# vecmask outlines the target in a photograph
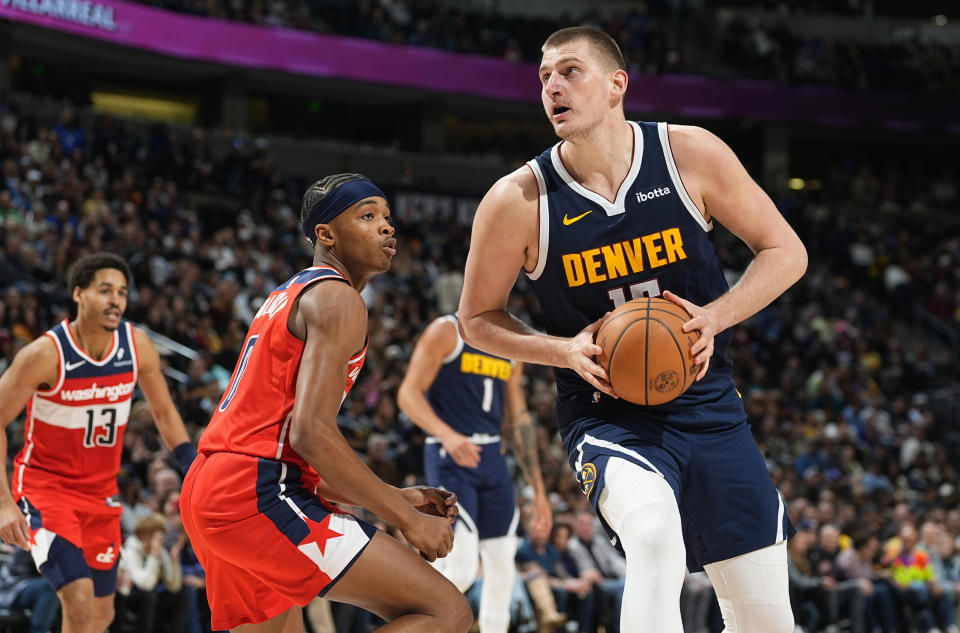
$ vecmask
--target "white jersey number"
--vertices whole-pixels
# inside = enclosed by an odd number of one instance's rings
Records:
[[[659,297],[661,293],[658,280],[655,278],[646,281],[632,284],[628,286],[632,300],[646,297]],[[608,295],[616,308],[626,302],[626,288],[622,287],[609,290]]]

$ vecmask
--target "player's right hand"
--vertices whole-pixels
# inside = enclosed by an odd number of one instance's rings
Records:
[[[565,367],[574,370],[587,382],[599,391],[615,398],[619,397],[612,390],[607,373],[594,359],[604,351],[594,341],[597,332],[609,313],[609,312],[602,317],[582,330],[575,336],[569,340],[565,353]]]
[[[479,466],[482,449],[480,446],[471,442],[469,437],[456,432],[452,432],[441,439],[443,449],[451,456],[457,465],[468,468],[476,468]]]
[[[408,525],[399,528],[404,537],[411,545],[420,551],[422,557],[431,562],[439,558],[445,557],[453,547],[453,530],[449,521],[444,517],[439,517],[416,512]]]
[[[0,539],[9,544],[11,544],[25,550],[29,550],[30,535],[26,519],[17,504],[10,498],[0,501]]]

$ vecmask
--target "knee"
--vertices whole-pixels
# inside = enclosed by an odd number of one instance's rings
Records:
[[[739,605],[734,604],[732,612],[736,615],[732,620],[724,616],[725,630],[729,633],[792,633],[796,629],[792,610],[789,604],[772,606],[755,604]],[[720,608],[723,612],[723,604]]]
[[[62,616],[64,620],[70,624],[70,630],[75,631],[86,631],[91,628],[94,620],[94,613],[92,604],[83,600],[67,600],[62,602]]]
[[[444,617],[444,625],[440,630],[444,633],[466,633],[472,626],[474,619],[473,612],[467,599],[462,594],[458,594],[455,598],[450,601],[450,607]]]
[[[96,631],[103,631],[113,622],[115,615],[115,610],[112,602],[105,602],[99,606],[94,615],[97,624]]]
[[[628,559],[640,559],[650,565],[653,560],[663,564],[685,561],[685,550],[679,516],[675,508],[668,505],[653,505],[634,511],[623,520],[618,536]]]
[[[766,621],[752,631],[746,631],[743,633],[792,633],[795,629],[795,624],[793,614],[789,605],[784,608],[778,609],[766,619]]]

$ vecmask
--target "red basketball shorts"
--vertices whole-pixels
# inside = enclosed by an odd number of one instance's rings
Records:
[[[212,614],[212,628],[216,630],[230,629],[246,623],[259,623],[278,615],[294,606],[305,606],[316,596],[325,594],[361,554],[376,531],[374,526],[336,508],[302,486],[299,470],[287,463],[232,453],[214,453],[197,457],[184,482],[180,505],[184,526],[207,577],[207,592]]]
[[[31,536],[31,551],[38,568],[46,562],[55,537],[59,536],[83,552],[84,559],[92,571],[110,571],[117,563],[122,542],[120,519],[123,510],[119,503],[112,505],[103,499],[86,499],[69,490],[26,487],[18,500],[18,504],[27,519]]]

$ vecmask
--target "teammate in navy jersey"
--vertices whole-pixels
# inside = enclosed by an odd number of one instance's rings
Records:
[[[449,555],[434,565],[463,592],[476,580],[479,554],[487,581],[482,584],[479,618],[480,633],[507,633],[510,621],[510,599],[514,584],[518,516],[511,479],[501,447],[501,426],[505,419],[512,432],[513,452],[527,481],[534,489],[534,519],[548,531],[551,523],[551,512],[539,466],[534,431],[521,386],[523,364],[492,356],[465,344],[459,334],[456,314],[437,319],[427,327],[414,349],[407,372],[398,392],[398,402],[402,410],[429,435],[423,452],[428,483],[457,493],[460,511],[455,528],[455,544]]]
[[[557,31],[545,41],[540,71],[543,108],[562,142],[495,184],[482,201],[475,218],[459,313],[465,341],[492,354],[556,367],[560,432],[570,463],[605,527],[626,556],[627,568],[620,629],[632,632],[681,633],[679,598],[686,564],[692,572],[704,567],[714,585],[728,633],[789,633],[794,629],[788,594],[786,540],[793,531],[749,428],[726,351],[728,328],[760,310],[794,283],[806,269],[806,251],[796,235],[723,141],[699,127],[627,122],[622,105],[628,79],[623,58],[613,38],[593,28],[577,27]],[[690,360],[703,365],[695,384],[680,398],[661,406],[637,406],[618,399],[594,357],[602,351],[593,338],[606,313],[628,298],[661,295],[693,315],[683,330],[700,332]],[[709,234],[716,219],[751,247],[756,256],[736,285],[728,289]],[[547,333],[538,333],[506,312],[508,297],[520,268],[528,274],[540,301]]]
[[[30,551],[38,569],[56,590],[63,606],[63,633],[102,633],[112,621],[121,535],[117,478],[134,385],[138,385],[146,398],[159,433],[173,451],[184,475],[197,453],[169,394],[156,348],[144,332],[122,319],[132,274],[124,258],[111,253],[94,253],[75,262],[67,284],[77,305],[77,319],[60,323],[22,349],[0,379],[0,424],[4,428],[27,406],[24,449],[15,458],[11,490],[4,470],[0,470],[0,539]],[[0,456],[7,453],[6,434],[0,431]]]

